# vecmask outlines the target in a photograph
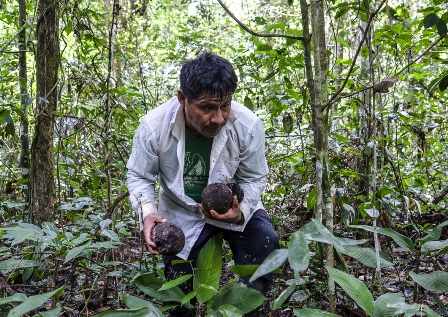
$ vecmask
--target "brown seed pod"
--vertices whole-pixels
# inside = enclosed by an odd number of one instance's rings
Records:
[[[227,183],[229,184],[225,184],[231,189],[232,193],[232,196],[235,195],[237,196],[238,202],[239,203],[241,203],[244,198],[244,192],[239,184],[235,183]]]
[[[214,210],[220,214],[224,214],[231,208],[232,204],[232,192],[230,188],[226,184],[218,183],[213,183],[206,186],[202,192],[201,197],[201,203],[206,211]]]
[[[152,239],[156,246],[157,250],[160,254],[167,255],[173,255],[181,252],[185,244],[185,236],[182,230],[177,226],[173,224],[169,223],[157,223],[152,231]]]

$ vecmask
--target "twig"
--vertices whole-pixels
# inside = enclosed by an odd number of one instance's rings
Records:
[[[448,194],[448,186],[446,186],[443,190],[439,192],[435,198],[430,202],[431,204],[436,205]]]
[[[371,24],[374,18],[378,13],[384,4],[387,0],[383,0],[375,11],[370,14],[369,19],[364,30],[362,38],[359,44],[351,64],[347,75],[343,83],[339,89],[337,91],[330,99],[326,105],[324,105],[323,109],[324,109],[331,105],[338,95],[342,92],[346,85],[356,63],[357,58],[360,52],[369,30]]]
[[[107,210],[105,214],[102,219],[103,220],[104,220],[110,217],[116,207],[122,200],[128,196],[129,196],[129,191],[126,191],[116,198],[116,199],[112,204]],[[98,225],[96,228],[96,231],[98,231],[102,228]]]
[[[411,61],[394,75],[398,75],[402,73],[419,60],[435,46],[443,39],[446,37],[447,33],[446,31],[439,39],[432,44],[422,53],[413,60]],[[375,85],[372,85],[355,92],[339,97],[337,96],[340,94],[346,83],[346,81],[345,81],[342,87],[333,96],[330,100],[324,107],[325,108],[338,101],[343,98],[347,98],[367,90],[374,88]],[[352,69],[353,68],[351,67],[347,76],[346,80],[347,80],[349,76]],[[353,63],[352,62],[352,66],[355,64]]]
[[[235,17],[235,15],[223,4],[221,0],[217,0],[218,2],[221,6],[234,21],[243,29],[247,32],[254,36],[260,37],[271,38],[277,37],[293,39],[302,41],[305,39],[302,37],[294,36],[290,35],[278,34],[266,34],[258,33],[250,29]]]
[[[11,287],[6,281],[3,277],[3,274],[2,276],[0,272],[1,277],[0,275],[0,286],[1,284],[2,288],[5,288],[9,294],[10,295],[14,295],[15,293],[15,292]]]

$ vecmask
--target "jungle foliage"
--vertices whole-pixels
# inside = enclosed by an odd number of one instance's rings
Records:
[[[329,100],[319,106],[328,111],[328,140],[315,139],[316,121],[305,50],[314,47],[315,31],[307,44],[302,21],[305,1],[289,0],[226,1],[198,0],[12,1],[0,0],[0,316],[73,316],[98,314],[102,316],[162,316],[167,309],[197,300],[200,315],[215,316],[240,316],[262,305],[266,316],[347,316],[348,312],[362,316],[448,316],[448,218],[447,214],[448,172],[448,67],[448,0],[398,1],[321,1],[324,11],[325,54],[329,69],[325,88]],[[281,238],[282,247],[258,267],[235,267],[221,237],[211,240],[203,250],[194,275],[168,282],[164,281],[162,260],[145,252],[137,221],[126,198],[125,167],[137,126],[143,115],[175,94],[178,88],[178,73],[181,63],[207,49],[228,58],[235,66],[240,79],[235,98],[260,116],[266,128],[266,149],[270,172],[263,201]],[[30,196],[29,186],[34,179],[26,158],[32,158],[40,135],[40,121],[52,92],[55,96],[50,161],[54,179],[47,179],[54,192],[44,200],[54,208],[42,219],[36,219],[39,184]],[[45,63],[58,65],[57,84],[42,91],[38,83],[42,78],[42,57],[37,50],[44,39],[38,39],[38,27],[44,16],[56,7],[59,27],[44,36],[58,39],[59,52]],[[334,216],[330,229],[312,217],[320,191],[316,183],[320,169],[316,143],[328,141],[328,179]],[[259,276],[274,271],[278,275],[267,299],[238,282],[238,275]],[[336,311],[328,301],[328,281],[336,282]],[[194,279],[194,292],[184,295],[177,286],[187,279]],[[335,264],[327,266],[327,246],[334,247]],[[42,10],[42,2],[51,8]]]

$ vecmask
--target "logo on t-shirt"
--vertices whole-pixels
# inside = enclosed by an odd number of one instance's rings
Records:
[[[191,188],[197,185],[202,184],[207,181],[207,173],[208,173],[204,159],[197,153],[192,153],[188,152],[185,154],[184,173],[184,183],[185,187]]]

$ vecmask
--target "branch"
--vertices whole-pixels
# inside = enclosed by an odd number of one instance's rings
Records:
[[[223,4],[221,0],[217,0],[218,2],[221,6],[234,21],[243,29],[247,32],[254,36],[260,37],[271,38],[277,37],[286,38],[303,41],[305,39],[302,37],[295,36],[280,34],[264,34],[255,32],[250,29],[235,17],[235,15]]]
[[[445,32],[439,39],[432,44],[424,51],[422,53],[399,70],[395,75],[398,75],[402,73],[418,61],[435,46],[443,39],[447,36],[448,32]],[[343,98],[347,98],[367,90],[374,88],[375,85],[371,85],[362,89],[340,97],[337,97],[339,93],[340,95],[341,89],[339,90],[324,107],[325,108],[329,106],[333,103],[338,101]],[[344,87],[346,83],[346,81],[345,80]],[[351,71],[352,67],[350,70]]]
[[[431,204],[436,205],[448,194],[448,186],[446,186],[443,190],[439,192],[435,198],[430,202]]]
[[[324,109],[331,105],[333,102],[342,91],[345,87],[356,63],[356,61],[365,40],[371,24],[374,18],[378,13],[384,4],[387,0],[383,0],[375,11],[370,14],[369,19],[364,30],[363,35],[356,52],[353,58],[353,61],[351,65],[347,75],[342,85],[338,90],[331,98],[326,105],[324,105],[323,109]]]
[[[110,217],[117,205],[125,198],[129,196],[129,191],[126,191],[116,198],[116,199],[112,204],[106,211],[105,215],[103,216],[102,220],[104,220]],[[101,229],[99,225],[96,227],[96,231],[98,231]]]

